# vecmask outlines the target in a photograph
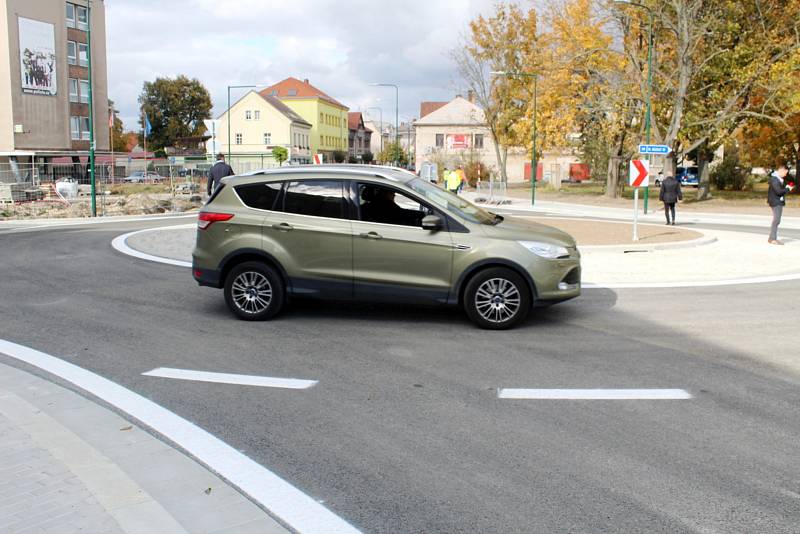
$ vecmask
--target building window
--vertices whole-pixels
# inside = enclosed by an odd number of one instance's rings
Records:
[[[263,136],[263,143],[266,145],[270,145],[271,143],[271,133],[264,133]]]
[[[70,3],[66,3],[66,26],[70,28],[76,28],[76,21],[75,6]]]
[[[269,94],[269,96],[278,96],[278,91],[277,89],[273,89]]]
[[[88,66],[88,45],[83,43],[78,43],[78,48],[79,66]]]
[[[80,6],[75,6],[75,11],[77,15],[77,28],[84,31],[88,30],[88,12],[86,7]]]
[[[67,41],[67,54],[68,64],[73,65],[77,65],[77,46],[76,42],[72,41]]]
[[[254,120],[260,120],[260,110],[255,110],[254,113]]]
[[[474,139],[474,148],[479,149],[483,149],[484,147],[484,135],[482,134],[475,134]]]
[[[79,80],[80,88],[80,103],[89,103],[89,80]]]
[[[323,123],[324,121],[323,119],[324,115],[321,111],[320,114],[320,123]]]
[[[246,110],[248,111],[245,111],[245,120],[251,120],[252,118],[252,113],[250,110]]]
[[[237,145],[241,145],[243,140],[242,134],[241,133],[237,133],[236,135],[235,133],[235,144]]]
[[[444,146],[444,134],[435,134],[435,146],[438,148],[443,148]]]
[[[80,117],[72,116],[70,118],[70,122],[71,140],[80,140]]]
[[[297,96],[297,94],[298,94],[296,89],[289,89],[287,93],[287,96]]]
[[[77,79],[71,78],[69,80],[69,101],[75,103],[79,102],[78,81]]]
[[[90,123],[88,117],[81,117],[81,122],[82,126],[81,131],[81,140],[90,140]]]

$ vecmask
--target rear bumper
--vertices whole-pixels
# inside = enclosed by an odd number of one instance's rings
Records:
[[[193,276],[200,286],[204,286],[216,288],[221,288],[220,272],[215,269],[205,269],[197,267],[193,261],[192,272]]]

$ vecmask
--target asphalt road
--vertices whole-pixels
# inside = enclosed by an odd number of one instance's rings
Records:
[[[795,532],[800,524],[800,355],[797,332],[799,283],[656,290],[589,290],[580,298],[539,312],[510,333],[476,330],[458,310],[297,303],[275,321],[254,324],[235,320],[226,309],[220,291],[196,286],[187,269],[151,263],[121,255],[109,246],[111,239],[123,232],[165,223],[155,222],[0,233],[0,337],[53,354],[122,384],[203,427],[291,482],[365,532]],[[688,401],[558,401],[497,399],[498,387],[563,388],[683,388],[694,396]],[[320,380],[309,390],[285,390],[181,381],[140,375],[158,366]]]

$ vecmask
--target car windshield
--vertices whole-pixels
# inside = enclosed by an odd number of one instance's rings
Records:
[[[472,222],[480,224],[497,224],[502,218],[471,203],[453,193],[444,190],[424,180],[418,179],[414,179],[407,184],[410,188],[424,197],[433,204],[446,211]]]

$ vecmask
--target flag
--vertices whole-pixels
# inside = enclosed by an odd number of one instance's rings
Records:
[[[149,136],[152,130],[152,127],[148,117],[146,113],[145,116],[145,123],[144,134],[145,136]]]
[[[109,128],[113,128],[114,124],[114,113],[112,110],[109,114],[109,125],[108,123]]]

